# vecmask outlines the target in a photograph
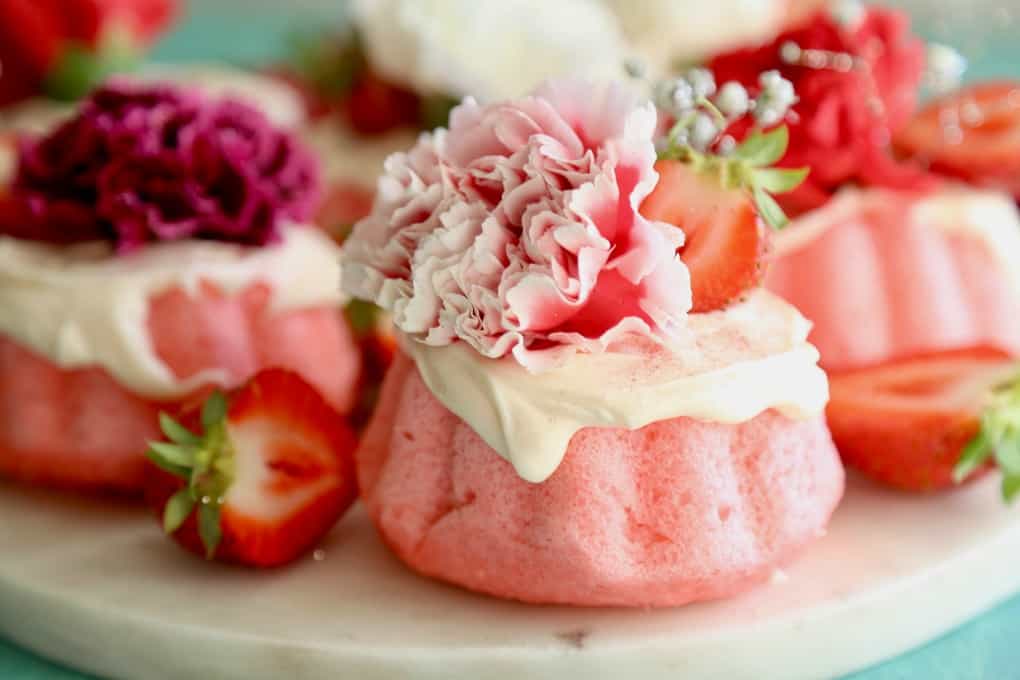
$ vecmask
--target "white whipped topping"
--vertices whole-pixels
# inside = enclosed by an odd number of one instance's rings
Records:
[[[770,40],[778,33],[787,15],[788,0],[713,0],[706,2],[685,2],[674,0],[601,0],[615,12],[626,36],[656,74],[669,72],[671,64],[678,62],[693,62],[710,55]]]
[[[126,76],[130,79],[146,82],[166,82],[195,88],[211,99],[231,99],[245,104],[261,111],[276,125],[288,128],[297,127],[307,121],[304,104],[300,96],[294,88],[273,78],[217,63],[198,63],[194,64],[146,64],[137,71]]]
[[[317,155],[321,161],[324,177],[329,184],[340,182],[358,185],[374,193],[379,176],[383,174],[385,160],[393,153],[410,149],[416,142],[419,133],[406,129],[398,129],[380,135],[360,136],[333,119],[321,121],[307,127],[302,133],[303,140]]]
[[[911,219],[932,225],[948,233],[958,232],[983,241],[987,249],[1001,264],[1003,270],[1011,279],[1014,290],[1020,295],[1020,214],[1013,198],[1000,192],[973,189],[968,187],[953,187],[922,199],[912,210]]]
[[[305,121],[305,110],[299,95],[289,86],[273,79],[226,66],[210,64],[180,65],[148,64],[136,72],[117,75],[121,79],[143,82],[163,82],[196,88],[206,96],[215,99],[234,99],[262,111],[274,124],[285,127],[296,127]],[[0,113],[0,132],[43,134],[73,115],[77,108],[77,104],[39,98],[22,102]]]
[[[648,343],[642,348],[602,354],[577,354],[565,366],[534,375],[514,361],[485,359],[462,341],[438,348],[404,340],[404,347],[414,360],[425,383],[442,404],[466,422],[526,480],[541,483],[560,465],[572,435],[586,426],[637,429],[654,422],[683,416],[727,425],[744,422],[771,408],[789,417],[803,419],[822,414],[829,395],[826,374],[816,365],[820,354],[806,339],[811,325],[790,304],[761,289],[744,302],[719,312],[689,315],[686,334],[668,348]]]
[[[470,95],[488,101],[522,96],[546,79],[556,76],[573,75],[595,78],[620,78],[624,59],[624,43],[614,16],[597,0],[516,0],[512,2],[469,0],[354,0],[351,10],[373,68],[392,81],[405,85],[421,94]]]
[[[134,393],[154,398],[177,398],[206,383],[227,385],[227,376],[221,371],[205,371],[186,380],[178,380],[167,365],[155,354],[147,323],[150,299],[175,286],[196,293],[201,282],[212,283],[228,294],[238,292],[259,281],[271,288],[270,309],[276,311],[342,304],[338,247],[316,228],[293,225],[285,229],[282,243],[255,249],[221,242],[193,240],[152,244],[129,256],[111,256],[110,245],[98,241],[63,248],[0,236],[0,332],[65,369],[101,366]]]

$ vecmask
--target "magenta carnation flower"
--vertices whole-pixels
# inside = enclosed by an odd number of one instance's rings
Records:
[[[94,92],[75,116],[48,135],[22,145],[13,197],[27,208],[19,212],[30,224],[0,225],[0,231],[46,241],[63,242],[93,238],[111,239],[122,253],[152,241],[200,238],[261,245],[277,240],[283,220],[304,221],[313,215],[319,196],[318,168],[310,153],[290,135],[274,128],[260,112],[236,102],[208,101],[195,94],[167,87],[111,85]]]
[[[676,254],[684,234],[673,226],[645,219],[637,209],[656,184],[654,137],[656,111],[618,87],[595,87],[575,81],[548,85],[532,97],[482,107],[469,99],[452,112],[450,129],[423,136],[411,152],[392,156],[380,181],[373,213],[359,223],[344,249],[344,289],[392,311],[395,325],[409,338],[435,346],[463,340],[485,356],[495,358],[511,354],[532,372],[552,367],[576,351],[599,352],[626,333],[668,331],[680,326],[692,303],[688,270]]]

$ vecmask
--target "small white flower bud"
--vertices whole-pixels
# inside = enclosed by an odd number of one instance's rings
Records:
[[[780,56],[784,63],[791,64],[791,65],[799,63],[802,55],[802,50],[796,42],[790,41],[785,41],[780,48]]]
[[[830,15],[836,23],[845,28],[853,28],[859,25],[864,18],[865,14],[865,9],[863,3],[858,0],[838,0],[830,7]]]
[[[738,118],[745,115],[748,111],[750,107],[750,100],[747,90],[738,82],[732,81],[724,84],[715,100],[715,104],[723,114],[729,118]]]
[[[931,86],[938,91],[948,91],[958,87],[968,66],[967,61],[960,52],[949,46],[936,43],[928,44],[927,53],[927,78]]]
[[[759,84],[763,89],[768,90],[775,86],[779,81],[783,80],[781,73],[777,70],[769,70],[760,74],[759,79]]]
[[[754,116],[756,121],[761,127],[766,128],[776,125],[784,119],[786,113],[786,109],[780,109],[767,104],[756,107],[754,111]]]
[[[708,115],[700,112],[695,118],[690,131],[690,143],[696,149],[701,150],[705,150],[715,141],[718,136],[720,131],[715,121]]]
[[[685,76],[685,80],[689,83],[696,98],[705,97],[709,97],[715,94],[717,87],[714,75],[710,70],[702,68],[693,68],[688,71]]]

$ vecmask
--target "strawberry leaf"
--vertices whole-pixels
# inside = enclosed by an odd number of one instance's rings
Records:
[[[790,169],[772,168],[759,168],[754,171],[751,180],[754,185],[772,194],[779,194],[791,191],[799,186],[808,176],[809,168]]]
[[[778,231],[787,226],[789,220],[775,199],[760,187],[754,186],[752,190],[753,199],[760,215],[771,228]]]
[[[975,438],[970,441],[964,449],[953,471],[953,478],[956,483],[961,483],[985,463],[991,454],[991,447],[984,429],[982,429]]]
[[[173,534],[178,530],[192,512],[195,505],[195,501],[189,488],[183,488],[170,498],[165,508],[163,518],[163,523],[164,531],[168,534]]]
[[[222,539],[222,535],[220,523],[220,506],[215,502],[204,502],[199,506],[198,515],[198,527],[199,535],[206,550],[206,558],[212,560]]]
[[[215,390],[208,398],[203,406],[201,416],[202,425],[207,430],[223,421],[227,413],[227,400],[225,394],[219,390]]]
[[[768,167],[779,161],[785,154],[789,144],[789,131],[785,125],[776,128],[770,132],[766,133],[756,131],[741,143],[734,151],[733,156],[746,162],[755,167]]]
[[[150,442],[149,448],[152,453],[168,463],[177,466],[184,468],[189,468],[193,466],[195,458],[195,452],[192,448],[164,442]]]
[[[202,439],[164,412],[159,413],[159,421],[161,430],[168,439],[176,444],[192,446],[197,445]]]
[[[151,446],[146,452],[146,457],[155,465],[161,469],[175,476],[183,479],[190,480],[192,472],[190,468],[178,465],[165,460],[162,456],[153,450]]]
[[[1002,495],[1005,502],[1012,502],[1020,492],[1020,375],[1011,379],[996,386],[990,393],[985,410],[981,415],[979,432],[964,449],[954,471],[954,480],[960,483],[992,458],[1003,473]]]
[[[1012,502],[1020,491],[1020,475],[1016,474],[1004,474],[1001,485],[1001,491],[1003,499],[1008,503]]]

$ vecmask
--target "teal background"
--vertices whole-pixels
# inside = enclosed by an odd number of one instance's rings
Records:
[[[162,61],[195,61],[217,59],[251,66],[286,56],[288,36],[294,30],[336,21],[338,0],[316,4],[305,0],[282,7],[267,0],[207,2],[194,1],[177,30],[158,45],[152,58]],[[1020,678],[1020,596],[940,639],[892,661],[843,680],[1011,680]],[[975,2],[943,5],[941,0],[933,0],[940,12],[919,10],[917,17],[918,30],[927,37],[960,46],[972,63],[970,78],[1020,77],[1020,48],[1015,23],[1020,21],[1020,0],[1006,3]],[[0,678],[7,680],[84,680],[86,676],[57,667],[0,639]],[[782,678],[780,668],[766,675],[763,668],[763,677]]]

